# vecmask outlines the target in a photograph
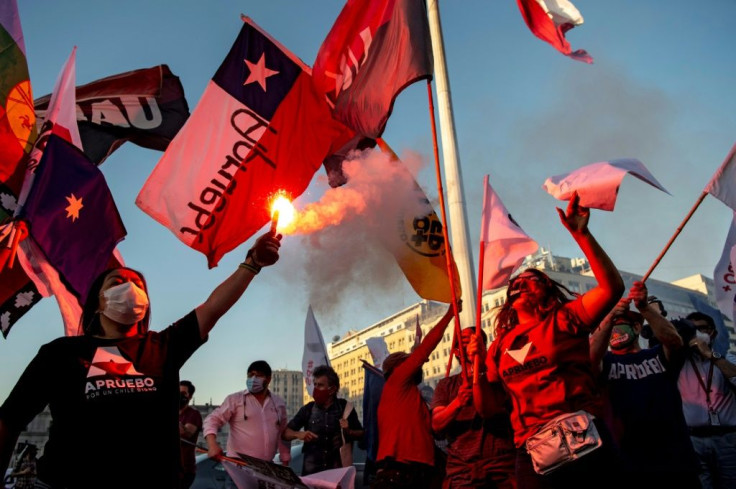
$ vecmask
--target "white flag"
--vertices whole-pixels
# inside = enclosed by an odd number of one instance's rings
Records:
[[[736,213],[735,211],[723,250],[721,258],[716,266],[713,274],[716,300],[720,310],[724,315],[733,320],[734,316],[734,301],[736,298],[736,277],[733,266],[735,262],[736,254]]]
[[[704,191],[709,193],[736,211],[736,143],[731,150],[721,166],[716,172],[706,186]]]
[[[307,389],[308,394],[312,396],[313,388],[313,380],[312,375],[315,367],[322,365],[330,365],[324,340],[322,334],[314,316],[312,309],[310,304],[305,323],[305,329],[304,348],[302,362],[302,370]]]
[[[527,255],[533,254],[538,248],[538,244],[526,234],[515,221],[491,186],[486,175],[484,179],[484,194],[480,240],[485,243],[484,248],[484,258],[482,290],[490,290],[504,286],[513,272],[517,269]]]
[[[576,190],[580,198],[580,205],[584,207],[613,211],[620,186],[624,176],[628,173],[664,192],[670,194],[638,159],[619,159],[606,162],[598,162],[587,165],[567,174],[550,177],[546,180],[542,187],[554,197],[560,200],[569,200]]]
[[[383,337],[378,336],[366,339],[365,343],[368,348],[373,360],[373,365],[377,368],[382,370],[383,362],[389,354],[389,351]]]

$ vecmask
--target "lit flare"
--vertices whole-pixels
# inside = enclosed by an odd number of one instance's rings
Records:
[[[288,227],[295,217],[295,210],[293,205],[289,199],[283,194],[278,194],[273,200],[271,206],[271,216],[272,218],[271,229],[275,231],[278,229],[281,230]]]

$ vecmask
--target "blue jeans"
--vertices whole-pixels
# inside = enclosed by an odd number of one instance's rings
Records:
[[[703,436],[691,436],[691,440],[698,457],[701,469],[700,478],[703,489],[723,489],[736,488],[736,431],[719,435]]]

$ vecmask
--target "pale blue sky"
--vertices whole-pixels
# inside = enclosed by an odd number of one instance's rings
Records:
[[[581,256],[553,210],[558,203],[540,188],[545,179],[596,161],[627,157],[639,158],[673,196],[666,195],[629,176],[624,180],[615,213],[594,212],[590,227],[621,270],[643,274],[682,220],[736,139],[736,48],[731,20],[736,17],[736,2],[729,0],[684,1],[622,0],[614,2],[576,1],[586,23],[567,34],[574,49],[585,48],[596,60],[589,66],[564,57],[528,32],[514,1],[444,0],[440,4],[473,254],[477,254],[483,174],[489,174],[493,186],[521,226],[542,245],[563,256]],[[73,46],[77,45],[77,84],[126,71],[165,63],[180,77],[192,110],[238,33],[242,11],[310,65],[343,4],[340,0],[244,2],[222,1],[79,1],[18,0],[34,96],[47,95]],[[252,360],[265,359],[275,368],[300,369],[306,311],[310,300],[326,340],[351,328],[363,328],[419,300],[390,262],[385,264],[397,278],[395,287],[377,286],[366,270],[366,257],[345,247],[332,263],[350,284],[336,289],[329,279],[318,285],[304,277],[305,263],[324,253],[334,253],[335,240],[319,249],[300,237],[285,238],[280,263],[258,276],[244,297],[217,325],[209,341],[184,366],[181,376],[196,383],[195,401],[220,403],[226,394],[244,387],[245,368]],[[143,271],[149,283],[155,329],[161,329],[199,304],[241,262],[250,242],[227,254],[216,269],[208,270],[204,256],[183,246],[172,234],[134,206],[134,198],[162,154],[127,144],[102,165],[129,234],[119,247],[128,264]],[[732,217],[728,207],[708,197],[652,277],[669,281],[699,272],[711,277]],[[54,299],[45,299],[15,325],[7,340],[0,341],[0,399],[4,399],[39,346],[62,334],[62,323]],[[427,163],[417,178],[430,196],[437,197],[425,84],[412,85],[399,97],[384,137],[398,152],[417,151]],[[305,199],[316,200],[325,192],[324,175],[320,169]]]

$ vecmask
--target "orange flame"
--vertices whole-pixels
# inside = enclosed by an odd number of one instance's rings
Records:
[[[286,234],[308,234],[316,232],[329,226],[339,225],[347,217],[362,213],[367,205],[365,198],[357,191],[343,187],[329,190],[319,202],[310,203],[302,210],[296,213],[289,225],[284,225],[282,231]]]
[[[296,212],[293,205],[286,195],[282,194],[278,194],[273,200],[271,206],[271,214],[272,218],[275,222],[275,229],[281,230],[289,226],[295,218]]]

